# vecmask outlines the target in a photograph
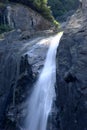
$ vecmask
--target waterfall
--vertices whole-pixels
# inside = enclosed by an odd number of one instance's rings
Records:
[[[12,10],[11,6],[7,6],[7,17],[8,25],[13,28],[14,28],[14,24],[12,20]]]
[[[57,34],[59,35],[54,36],[51,42],[47,55],[45,63],[41,73],[38,80],[35,85],[34,88],[34,89],[29,99],[28,109],[27,113],[26,126],[26,130],[46,130],[47,122],[49,114],[51,111],[53,100],[54,100],[56,95],[55,94],[55,89],[54,85],[55,87],[56,77],[56,63],[55,61],[56,57],[56,53],[57,47],[59,44],[60,39],[62,35],[62,33]]]

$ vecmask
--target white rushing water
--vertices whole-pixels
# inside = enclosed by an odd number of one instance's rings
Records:
[[[55,61],[56,57],[56,53],[57,47],[59,44],[60,39],[62,35],[62,33],[60,33],[54,37],[51,42],[47,55],[45,63],[41,73],[37,82],[34,87],[34,89],[29,100],[28,110],[27,115],[26,126],[26,130],[46,130],[47,122],[48,117],[50,112],[51,112],[52,104],[55,97],[55,89],[54,85],[55,87],[56,75],[56,63]]]

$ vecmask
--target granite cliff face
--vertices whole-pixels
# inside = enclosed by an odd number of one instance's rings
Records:
[[[26,116],[26,112],[27,98],[30,94],[32,90],[34,84],[43,66],[46,55],[50,41],[51,41],[51,36],[46,36],[46,32],[45,32],[45,36],[43,35],[41,36],[36,36],[32,38],[25,40],[27,39],[20,39],[21,32],[17,31],[12,31],[10,32],[5,34],[4,39],[1,39],[0,42],[0,130],[18,130],[22,129],[24,124],[24,120]],[[42,32],[43,34],[44,34],[44,32]]]
[[[28,7],[24,5],[15,3],[9,3],[7,4],[1,3],[0,10],[0,24],[2,25],[6,25],[10,27],[11,29],[15,29],[17,30],[19,29],[21,31],[27,31],[31,34],[35,32],[36,31],[46,30],[50,28],[51,27],[51,23],[49,22],[45,19],[39,14]]]
[[[44,60],[46,56],[46,53],[48,49],[48,44],[50,41],[50,39],[48,35],[50,31],[42,31],[48,29],[51,27],[51,23],[49,22],[45,19],[39,14],[28,7],[22,4],[12,3],[9,2],[5,3],[2,1],[3,3],[0,3],[0,29],[1,27],[0,33],[2,33],[3,27],[6,28],[10,28],[10,31],[6,29],[6,30],[10,32],[5,32],[1,35],[0,36],[0,130],[21,130],[23,126],[24,121],[26,114],[27,97],[30,95],[33,85],[35,82],[39,73],[40,73],[42,67],[44,63]]]
[[[8,33],[5,33],[3,39],[0,40],[0,130],[18,130],[22,129],[23,125],[23,121],[26,115],[26,108],[27,102],[25,102],[26,98],[31,93],[34,82],[35,82],[39,72],[40,72],[43,65],[47,50],[48,50],[48,45],[51,39],[46,36],[41,36],[30,38],[30,32],[33,36],[33,32],[49,28],[50,26],[49,22],[30,9],[25,6],[17,4],[10,4],[4,8],[5,10],[2,9],[0,13],[4,11],[4,17],[1,16],[1,24],[7,24],[14,30]],[[82,9],[77,10],[75,14],[71,18],[68,24],[60,43],[59,47],[57,51],[57,57],[56,61],[57,65],[56,92],[57,98],[54,104],[54,108],[52,114],[49,118],[49,122],[51,122],[47,124],[50,125],[50,130],[54,129],[55,130],[87,130],[87,40],[87,15],[86,13],[87,9],[86,4],[87,4],[86,0],[83,0]],[[39,32],[40,35],[45,32]],[[45,33],[46,35],[46,30]]]
[[[58,110],[56,118],[56,125],[59,130],[87,130],[87,16],[86,11],[87,13],[87,6],[86,8],[87,2],[86,0],[83,0],[82,7],[78,10],[76,12],[71,18],[67,26],[63,36],[60,42],[59,49],[58,47],[57,53],[57,57],[56,61],[57,65],[57,76],[56,89],[57,99],[56,103]]]

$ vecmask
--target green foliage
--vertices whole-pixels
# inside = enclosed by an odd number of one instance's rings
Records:
[[[13,30],[7,25],[2,25],[4,24],[0,25],[0,34],[4,32],[7,32]]]
[[[2,0],[3,3],[8,3],[8,1],[11,2],[15,2],[24,4],[30,7],[34,10],[41,14],[43,17],[49,21],[54,25],[58,26],[58,24],[59,23],[55,22],[53,15],[52,17],[52,12],[49,6],[48,5],[48,0]],[[7,27],[1,25],[0,28],[0,30],[4,31],[2,30],[8,30]]]
[[[31,1],[36,10],[40,13],[47,19],[50,21],[50,20],[53,21],[53,16],[51,15],[51,11],[48,5],[47,4],[47,0],[29,0],[27,1]]]
[[[8,0],[11,2],[15,2],[24,4],[30,7],[34,10],[41,14],[42,16],[52,22],[53,22],[53,18],[54,19],[51,13],[51,11],[48,5],[48,0]],[[7,0],[5,0],[5,1],[6,1]]]
[[[68,12],[69,10],[73,10],[73,9],[77,8],[78,4],[79,4],[79,0],[48,0],[48,5],[51,6],[51,7],[54,17],[61,16]]]
[[[49,5],[48,7],[48,0],[29,0],[27,1],[31,2],[37,11],[45,17],[43,18],[45,18],[51,22],[55,27],[56,25],[56,28],[59,27],[59,23],[56,21],[52,15],[52,11],[51,10]]]
[[[55,20],[54,19],[54,24],[57,30],[58,27],[59,29],[60,24]]]
[[[11,2],[15,2],[24,4],[30,7],[34,10],[41,14],[43,17],[49,21],[54,25],[58,25],[57,24],[57,22],[54,22],[54,18],[52,14],[52,12],[49,6],[48,5],[48,0],[8,0]],[[56,24],[55,24],[55,23],[56,23]]]

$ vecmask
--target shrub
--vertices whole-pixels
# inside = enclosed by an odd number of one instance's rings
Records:
[[[2,24],[1,26],[0,24],[0,34],[4,32],[7,32],[12,30],[11,27],[10,27],[7,25]]]

